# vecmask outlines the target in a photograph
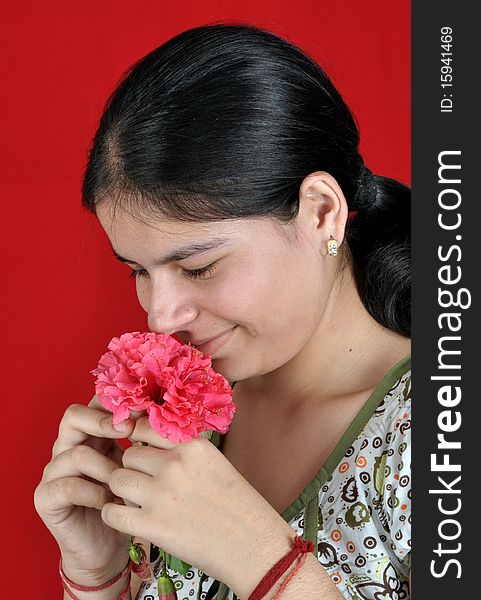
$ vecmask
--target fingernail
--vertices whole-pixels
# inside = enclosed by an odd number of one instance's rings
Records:
[[[121,432],[126,430],[128,423],[128,421],[123,421],[121,422],[113,425],[114,429],[117,431]]]

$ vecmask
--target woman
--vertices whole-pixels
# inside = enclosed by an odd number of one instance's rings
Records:
[[[170,334],[212,356],[212,367],[235,384],[233,399],[238,408],[228,434],[175,445],[153,434],[141,414],[118,433],[95,396],[88,406],[72,405],[64,414],[49,464],[35,494],[36,509],[60,545],[64,572],[71,580],[87,587],[108,581],[126,566],[130,534],[150,545],[152,566],[159,574],[158,546],[193,566],[186,576],[171,571],[179,598],[247,598],[271,567],[291,549],[293,533],[313,542],[314,549],[282,592],[282,598],[409,598],[410,555],[410,189],[398,181],[370,173],[358,152],[359,134],[350,111],[322,69],[296,46],[265,30],[247,25],[215,24],[190,29],[174,37],[134,65],[109,99],[93,142],[83,184],[83,205],[97,216],[118,259],[128,264],[136,278],[137,293],[152,331]],[[100,592],[75,591],[77,598],[117,598],[125,585],[125,576]],[[296,567],[293,562],[263,598],[272,598]],[[142,583],[137,599],[157,598],[154,584]],[[123,450],[115,440],[124,437],[150,445]],[[134,598],[140,582],[132,575],[131,593]]]

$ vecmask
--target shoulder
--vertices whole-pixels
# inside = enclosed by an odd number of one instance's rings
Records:
[[[411,529],[411,460],[410,456],[411,402],[411,372],[409,368],[390,382],[375,406],[371,407],[370,416],[320,490],[319,505],[320,530],[319,535],[319,560],[328,570],[346,597],[374,597],[363,593],[379,591],[387,576],[400,594],[405,592],[410,565]]]
[[[362,422],[357,430],[357,434],[334,471],[354,477],[362,487],[371,486],[379,487],[381,478],[386,476],[386,464],[389,463],[392,471],[399,471],[410,465],[411,427],[411,369],[409,368],[392,381],[381,397],[376,398],[374,404],[367,408],[368,412],[363,417]],[[409,458],[408,465],[398,459],[396,465],[391,464],[403,454]]]
[[[354,471],[353,475],[362,496],[366,498],[371,515],[375,515],[386,534],[399,540],[405,536],[410,528],[411,484],[411,370],[409,369],[399,377],[373,413],[372,417],[358,437],[354,445],[353,462]],[[407,539],[403,554],[408,552]]]

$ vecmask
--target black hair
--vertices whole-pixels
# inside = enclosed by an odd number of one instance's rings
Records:
[[[359,132],[353,115],[327,75],[318,64],[296,45],[265,29],[242,23],[214,23],[189,29],[173,37],[138,61],[126,72],[107,102],[91,146],[82,184],[82,206],[95,214],[97,206],[106,198],[135,213],[174,221],[201,222],[245,218],[268,217],[278,224],[291,224],[298,214],[300,185],[308,174],[320,170],[328,172],[336,179],[346,198],[349,210],[354,211],[363,160],[358,150]],[[372,317],[383,326],[405,337],[410,337],[411,306],[410,229],[410,188],[391,178],[374,175],[378,193],[370,207],[359,209],[356,216],[346,224],[343,256],[350,264],[361,300]]]

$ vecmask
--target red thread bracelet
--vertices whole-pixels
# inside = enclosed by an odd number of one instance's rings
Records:
[[[59,568],[59,572],[64,590],[65,590],[70,597],[74,600],[79,600],[71,591],[68,586],[80,591],[92,592],[101,590],[110,587],[131,571],[132,567],[133,561],[129,560],[128,564],[121,572],[105,583],[95,586],[85,586],[77,584],[67,577],[62,568],[62,557],[60,557]],[[130,590],[130,577],[128,577],[126,585],[120,594],[120,595],[118,600],[125,600],[128,591]]]
[[[304,540],[299,536],[294,537],[292,550],[285,556],[278,561],[267,573],[249,596],[248,600],[261,600],[279,578],[288,568],[294,561],[299,554],[302,554],[298,565],[283,584],[276,594],[274,600],[277,600],[282,592],[304,563],[308,553],[313,551],[314,547],[314,542]]]
[[[151,567],[146,561],[144,550],[142,554],[143,561],[138,565],[130,559],[126,567],[121,572],[105,583],[95,586],[85,586],[77,584],[72,581],[67,577],[62,568],[62,557],[60,557],[59,566],[59,572],[63,587],[69,596],[74,600],[79,600],[68,587],[81,591],[91,592],[98,591],[110,587],[131,571],[135,573],[142,579],[150,579],[154,575]],[[126,600],[130,587],[130,577],[128,577],[125,586],[120,593],[118,600]]]

